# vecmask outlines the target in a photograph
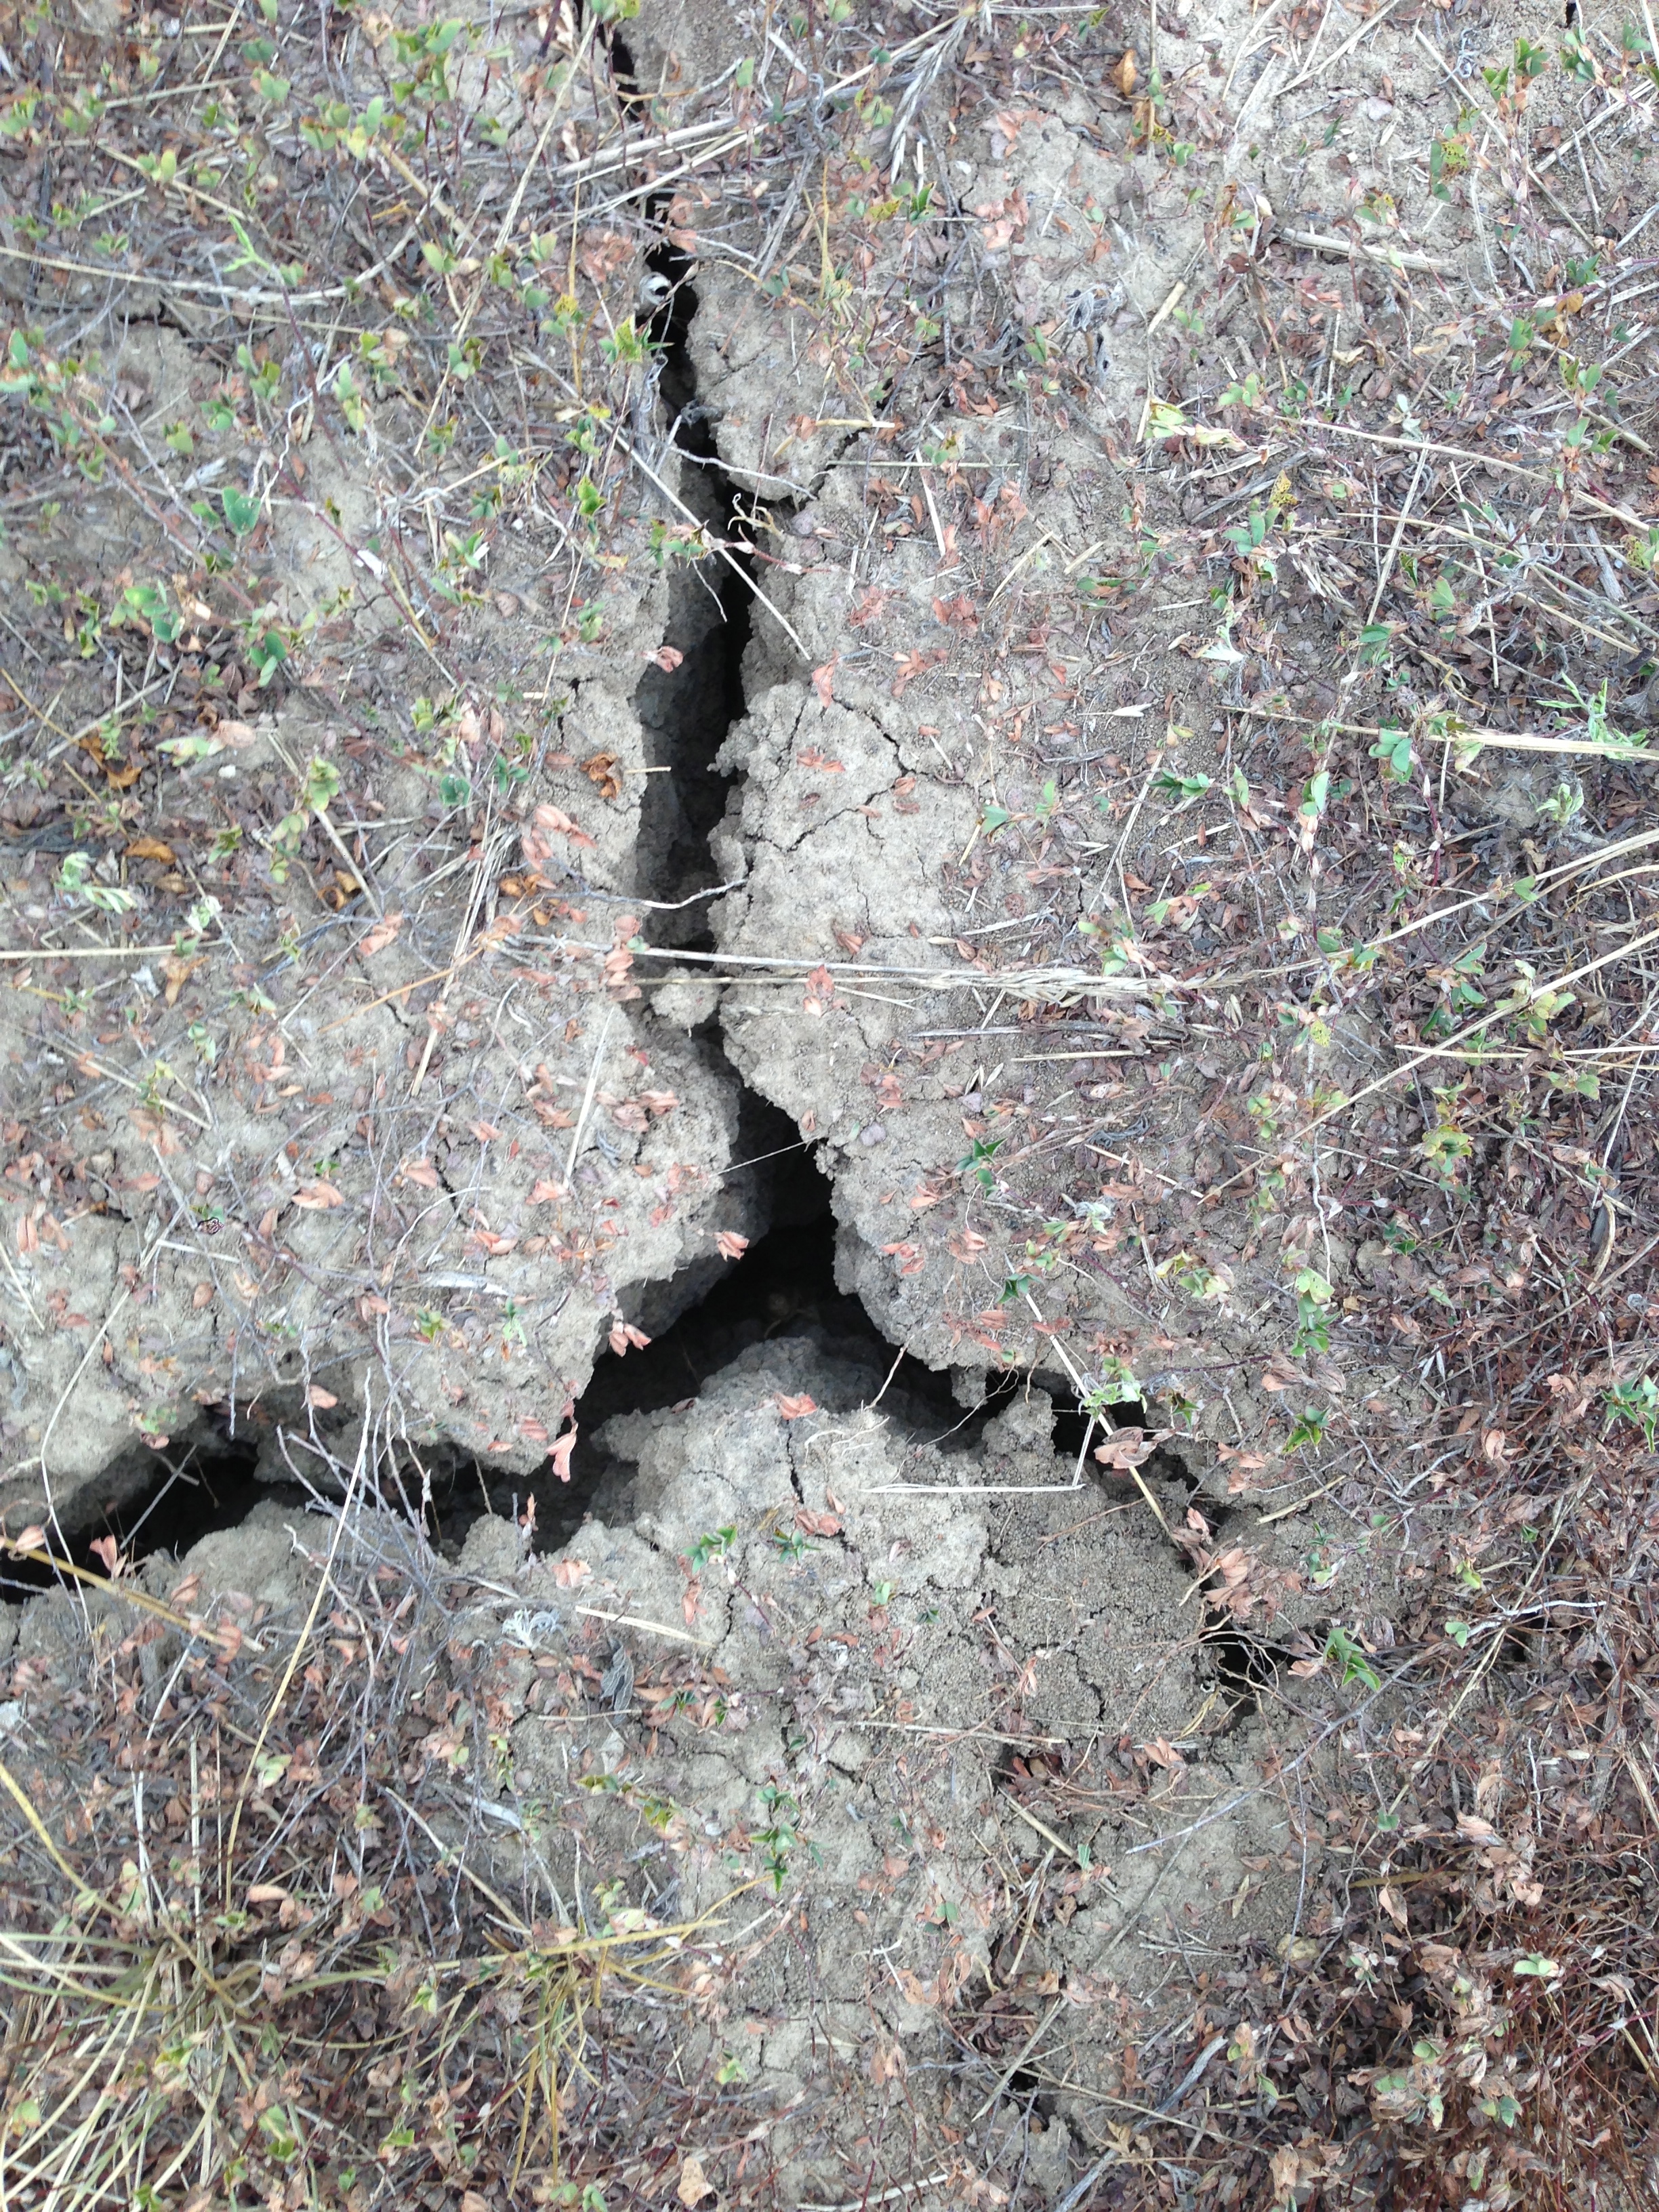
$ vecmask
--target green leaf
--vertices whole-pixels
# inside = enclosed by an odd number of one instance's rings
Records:
[[[246,535],[256,526],[262,511],[260,501],[244,492],[228,487],[219,494],[227,525],[239,537]]]
[[[1013,818],[1010,811],[999,805],[994,804],[986,807],[981,816],[979,826],[981,834],[991,836],[1011,822]]]
[[[182,629],[181,618],[169,611],[167,597],[160,585],[147,583],[127,586],[123,594],[123,605],[128,613],[147,626],[158,642],[169,645],[176,641]]]
[[[728,1552],[735,1540],[737,1532],[735,1524],[729,1524],[705,1533],[694,1544],[689,1555],[689,1559],[694,1571],[699,1571],[713,1559],[721,1558]]]
[[[1409,780],[1413,762],[1413,747],[1409,734],[1402,729],[1385,726],[1381,731],[1377,743],[1369,749],[1369,757],[1379,761],[1382,765],[1385,780],[1401,785]]]
[[[1513,1972],[1517,1976],[1548,1980],[1559,1978],[1563,1971],[1559,1963],[1540,1954],[1524,1954],[1514,1963]]]
[[[305,803],[317,812],[323,812],[342,786],[339,772],[331,762],[314,755],[309,763],[303,787]]]
[[[1356,1681],[1372,1692],[1379,1691],[1382,1686],[1380,1678],[1357,1641],[1340,1626],[1333,1625],[1328,1633],[1324,1656],[1341,1668],[1340,1679],[1345,1684]]]
[[[1189,803],[1203,796],[1212,787],[1212,778],[1200,773],[1181,775],[1165,769],[1160,771],[1155,781],[1155,787],[1180,798],[1183,803]]]

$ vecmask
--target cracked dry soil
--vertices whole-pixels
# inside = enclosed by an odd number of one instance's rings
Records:
[[[658,1917],[744,1916],[743,1884],[799,1884],[799,1911],[750,1957],[735,1928],[736,2008],[698,2032],[787,2104],[838,2079],[896,2078],[936,2048],[943,2019],[982,2013],[988,2058],[1028,2005],[1057,2001],[1089,2023],[1120,1990],[1154,1990],[1192,1937],[1279,1936],[1290,1923],[1307,1852],[1254,1781],[1263,1744],[1248,1683],[1222,1639],[1196,1634],[1190,1559],[1170,1538],[1195,1488],[1188,1459],[1165,1449],[1143,1462],[1139,1495],[1103,1492],[1085,1449],[1095,1435],[1063,1373],[921,1364],[881,1335],[840,1189],[844,1159],[890,1141],[882,1121],[858,1121],[846,1063],[878,1048],[840,1002],[786,1015],[683,960],[673,975],[604,1011],[584,1079],[625,1060],[645,1113],[612,1112],[569,1181],[605,1190],[629,1268],[674,1252],[672,1272],[611,1277],[627,1338],[593,1356],[595,1299],[564,1289],[552,1312],[574,1411],[568,1487],[555,1478],[515,1389],[459,1358],[404,1364],[395,1481],[457,1565],[447,1666],[471,1702],[512,1724],[473,1817],[453,1838],[565,1921],[583,1916],[595,1869],[633,1866]],[[817,944],[825,894],[902,964],[930,907],[933,862],[972,815],[908,799],[913,733],[817,701],[777,640],[754,623],[746,574],[711,562],[682,570],[649,611],[670,653],[624,697],[603,676],[576,689],[581,732],[656,769],[616,862],[646,942],[694,956],[715,944]],[[338,1490],[362,1443],[376,1370],[364,1353],[291,1362],[318,1381],[241,1393],[232,1342],[228,1387],[214,1388],[213,1346],[173,1355],[213,1411],[146,1455],[111,1453],[74,1377],[46,1446],[50,1492],[15,1476],[9,1522],[52,1512],[81,1559],[96,1527],[112,1528],[157,1594],[193,1577],[255,1627],[292,1613],[307,1595],[306,1505]],[[679,271],[662,407],[681,427],[681,493],[716,528],[775,526],[723,467],[693,375],[699,297]],[[1064,2176],[1067,2120],[1086,2145],[1091,2100],[1121,2085],[1111,2041],[1071,2034],[1066,2090],[1043,2091],[1027,2158]],[[692,1127],[709,1168],[667,1170],[719,1194],[653,1243],[629,1179],[659,1186],[653,1085],[672,1081],[675,1151]],[[532,1106],[574,1084],[524,1061],[553,1048],[540,1027],[514,1060],[499,1007],[471,1085],[520,1082]],[[443,1154],[442,1092],[429,1112],[432,1208],[481,1216],[490,1198],[484,1143],[464,1175]],[[422,1285],[538,1305],[534,1238],[489,1275],[420,1262]],[[284,1234],[290,1314],[318,1295],[335,1242],[301,1204]],[[26,1665],[74,1639],[73,1601],[53,1595],[3,1621]],[[833,798],[809,820],[782,755],[836,747]],[[178,1208],[149,1246],[152,1346],[169,1314],[167,1250],[184,1251]],[[823,848],[844,817],[853,838],[897,782],[890,836],[870,854]],[[212,1189],[237,1182],[242,1130],[219,1109]],[[736,1263],[696,1247],[714,1211],[750,1247]],[[347,1056],[373,1072],[382,1054],[351,1019]],[[823,509],[807,489],[781,512],[813,529]],[[781,1111],[805,1091],[834,1136],[813,1147],[814,1110]],[[167,1188],[190,1188],[161,1143]],[[34,1406],[50,1370],[26,1370]]]
[[[1150,1237],[1218,1168],[1187,1068],[1224,1092],[1249,1060],[1224,1024],[1144,980],[1074,994],[1021,981],[1073,956],[1109,867],[992,851],[975,760],[1054,674],[1075,741],[1205,711],[1188,668],[1155,651],[1081,700],[1077,667],[1041,628],[988,666],[953,524],[899,483],[918,449],[863,439],[881,393],[846,392],[820,331],[722,260],[643,239],[632,274],[664,283],[661,368],[632,426],[677,505],[727,550],[608,580],[605,639],[566,657],[552,741],[530,787],[476,805],[459,848],[436,834],[428,783],[394,758],[374,771],[376,943],[351,989],[292,915],[270,925],[300,983],[281,1010],[243,989],[216,1069],[167,1112],[112,1090],[96,1047],[70,1072],[9,1006],[12,1062],[42,1087],[97,1085],[83,1217],[32,1243],[8,1338],[4,1528],[53,1527],[75,1554],[112,1529],[164,1590],[167,1547],[256,1626],[310,1602],[305,1507],[389,1439],[383,1476],[453,1565],[456,1619],[431,1664],[492,1727],[471,1805],[438,1816],[444,1840],[569,1924],[616,1867],[659,1918],[720,1913],[733,1977],[690,2060],[735,2058],[801,2119],[773,2139],[784,2190],[816,2191],[823,2100],[846,2091],[884,2157],[924,2112],[962,2114],[941,2083],[968,2037],[998,2095],[1018,2075],[1022,2171],[1053,2197],[1126,2082],[1113,2024],[1121,1992],[1154,1996],[1180,1964],[1292,1935],[1319,1853],[1292,1814],[1322,1741],[1297,1736],[1293,1689],[1269,1735],[1246,1641],[1207,1630],[1196,1594],[1225,1531],[1273,1574],[1286,1638],[1323,1615],[1297,1574],[1305,1538],[1234,1498],[1222,1457],[1262,1436],[1284,1291],[1237,1208],[1206,1217],[1202,1264],[1237,1296],[1172,1303]],[[1040,547],[1034,513],[1078,541],[1124,538],[1124,481],[1097,428],[1005,410],[957,422],[988,541]],[[179,778],[180,810],[207,816],[213,779],[271,787],[325,737],[322,706],[297,690]],[[737,18],[666,9],[640,18],[628,72],[725,67]],[[526,665],[537,549],[506,539],[477,656]],[[184,402],[194,369],[189,331],[160,322],[128,332],[125,367],[158,415]],[[1402,1425],[1418,1401],[1401,1373],[1367,1352],[1294,1371],[1314,1398],[1368,1398]],[[1033,1194],[1048,1187],[1091,1226],[1089,1255],[1060,1278],[1026,1269]],[[318,605],[356,574],[296,507],[281,548],[294,588]],[[1351,1610],[1387,1615],[1395,1567],[1360,1534],[1331,1541]],[[27,1662],[73,1638],[69,1599],[46,1595],[0,1622]],[[1025,191],[1091,159],[1084,118],[1046,125]],[[1004,161],[974,156],[951,186],[963,204],[1018,188]],[[1046,301],[1075,279],[1066,255],[1030,256],[1018,282]],[[939,265],[928,280],[963,320],[979,273]],[[735,199],[725,214],[757,259],[772,226]],[[549,903],[525,927],[514,874],[538,872]],[[328,495],[362,526],[368,495],[343,471]],[[1327,1235],[1324,1262],[1340,1291],[1360,1259]],[[1091,1454],[1113,1418],[1131,1437],[1103,1474]],[[1340,1032],[1321,1050],[1334,1082],[1354,1044]],[[982,951],[1022,939],[1009,983]],[[1188,250],[1176,222],[1154,274]]]

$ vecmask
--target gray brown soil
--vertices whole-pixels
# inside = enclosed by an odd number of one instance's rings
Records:
[[[1640,264],[1652,87],[1622,70],[1620,25],[1543,7],[1205,8],[1116,29],[1073,14],[794,17],[644,0],[554,114],[544,59],[580,35],[562,17],[467,14],[462,93],[485,133],[464,213],[407,162],[371,237],[333,171],[350,289],[266,272],[232,315],[212,297],[216,172],[167,198],[177,288],[109,313],[106,276],[66,252],[35,267],[26,217],[64,156],[21,124],[0,151],[0,301],[19,331],[1,567],[15,769],[4,770],[0,1531],[76,1555],[112,1530],[158,1601],[185,1576],[249,1634],[303,1619],[340,1500],[448,1580],[423,1688],[422,1832],[538,1924],[587,1930],[621,1910],[714,1932],[678,2063],[765,2092],[778,2201],[825,2206],[951,2143],[935,2201],[1076,2205],[1146,2107],[1125,2023],[1190,2058],[1166,2112],[1240,2051],[1204,2030],[1211,1989],[1275,1975],[1340,1921],[1316,1903],[1360,1831],[1310,1806],[1411,1739],[1389,1668],[1468,1623],[1422,1613],[1428,1559],[1462,1540],[1439,1495],[1448,1460],[1502,1472],[1506,1352],[1608,1267],[1649,1140],[1630,1060],[1584,1082],[1595,1054],[1651,1044],[1647,988],[1601,972],[1615,917],[1531,918],[1536,882],[1646,818],[1654,546]],[[329,63],[357,102],[424,31],[402,9],[353,16]],[[105,1613],[58,1593],[21,1612],[15,1663],[67,1671]],[[298,115],[243,96],[249,175],[308,176]],[[1486,1042],[1522,1087],[1440,1044],[1510,992]],[[1606,1370],[1644,1372],[1638,1277]],[[128,1533],[159,1492],[181,1560]],[[599,160],[617,124],[689,140]],[[1433,1333],[1449,1316],[1468,1374],[1454,1402]],[[1622,402],[1583,363],[1635,356]],[[1548,1518],[1531,1493],[1482,1542]]]

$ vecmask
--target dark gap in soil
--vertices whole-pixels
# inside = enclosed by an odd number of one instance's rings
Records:
[[[568,1485],[556,1480],[550,1461],[531,1475],[513,1475],[451,1450],[405,1455],[384,1485],[387,1508],[422,1515],[429,1538],[452,1558],[483,1512],[522,1519],[533,1499],[535,1548],[556,1550],[591,1512],[624,1516],[633,1467],[606,1450],[598,1434],[618,1413],[658,1411],[697,1396],[708,1379],[751,1346],[775,1335],[811,1335],[862,1399],[882,1389],[896,1355],[858,1297],[836,1287],[830,1186],[792,1120],[735,1076],[714,1019],[700,1031],[711,1058],[739,1082],[736,1158],[760,1173],[764,1234],[646,1348],[601,1355],[577,1407],[579,1434]],[[748,534],[761,514],[743,512],[735,485],[720,467],[712,421],[699,400],[687,335],[698,304],[688,257],[665,241],[646,257],[656,284],[649,327],[660,356],[660,399],[681,463],[677,489],[688,507],[737,559],[679,560],[671,569],[666,643],[680,656],[674,668],[649,667],[635,694],[650,766],[668,771],[647,778],[638,856],[637,895],[659,903],[643,923],[648,942],[678,950],[713,949],[707,901],[693,896],[717,883],[709,842],[736,781],[714,767],[719,747],[746,709],[743,660],[752,634]],[[302,1509],[308,1496],[302,1484],[260,1479],[260,1431],[236,1437],[212,1429],[186,1443],[179,1477],[145,1461],[112,1473],[99,1516],[69,1533],[76,1563],[101,1568],[89,1545],[106,1534],[145,1553],[182,1553],[205,1534],[237,1525],[262,1498]],[[904,1360],[882,1401],[898,1428],[956,1454],[976,1448],[985,1426],[1029,1379],[1021,1370],[989,1376],[984,1402],[964,1412],[946,1376]],[[1056,1449],[1076,1456],[1085,1421],[1073,1395],[1043,1376],[1057,1405]],[[608,40],[613,78],[624,106],[640,99],[629,48],[612,33]],[[52,1570],[9,1569],[19,1599],[52,1582]],[[662,203],[651,202],[647,220],[662,220]]]
[[[718,555],[671,567],[669,618],[664,643],[682,658],[672,670],[649,665],[635,694],[649,768],[667,772],[647,775],[642,803],[637,863],[641,890],[659,902],[695,902],[673,912],[647,911],[641,933],[651,944],[702,951],[714,949],[706,898],[696,897],[718,883],[709,841],[725,813],[733,780],[714,766],[719,747],[746,709],[742,661],[750,637],[752,599],[744,554],[736,568]],[[687,335],[699,304],[687,255],[665,244],[647,255],[647,269],[667,289],[651,325],[651,337],[661,349],[660,395],[680,456],[678,495],[712,537],[733,548],[744,542],[736,488],[720,467],[713,426],[698,398]]]
[[[611,73],[618,101],[625,117],[634,110],[648,104],[640,85],[635,61],[630,46],[623,33],[613,26],[600,25],[599,36],[608,58]],[[587,10],[582,0],[576,0],[575,19],[578,27]]]
[[[1216,1734],[1224,1735],[1261,1706],[1262,1692],[1273,1685],[1282,1668],[1291,1663],[1292,1654],[1283,1647],[1243,1632],[1231,1626],[1218,1626],[1206,1632],[1200,1638],[1200,1652],[1207,1657],[1218,1685],[1231,1696],[1232,1705],[1229,1718]]]
[[[799,1147],[774,1189],[772,1226],[706,1295],[643,1351],[601,1354],[577,1408],[581,1433],[572,1456],[569,1487],[538,1488],[538,1540],[551,1548],[573,1535],[587,1511],[609,1520],[624,1512],[634,1467],[609,1452],[598,1433],[614,1415],[670,1408],[698,1395],[706,1382],[744,1352],[772,1338],[809,1336],[831,1360],[858,1371],[861,1397],[875,1395],[893,1364],[896,1349],[876,1327],[859,1297],[838,1289],[835,1277],[836,1229],[827,1178]],[[990,1402],[965,1417],[951,1395],[949,1376],[907,1361],[902,1364],[883,1402],[900,1428],[930,1436],[954,1427],[963,1449],[974,1443],[997,1405]]]
[[[1090,1419],[1074,1391],[1045,1378],[1042,1386],[1048,1391],[1054,1406],[1054,1444],[1057,1455],[1075,1461],[1083,1446]],[[1106,1408],[1112,1427],[1146,1426],[1146,1409],[1138,1401],[1121,1401]],[[1103,1432],[1097,1424],[1094,1442],[1101,1442]]]
[[[50,1532],[47,1547],[83,1569],[106,1575],[108,1562],[92,1549],[94,1543],[113,1536],[124,1555],[143,1557],[166,1551],[177,1558],[204,1535],[238,1526],[261,1499],[269,1498],[298,1510],[307,1504],[307,1494],[298,1483],[270,1483],[255,1474],[259,1447],[255,1436],[211,1432],[167,1455],[147,1454],[143,1461],[118,1462],[107,1471],[100,1493],[59,1536]],[[0,1601],[20,1603],[67,1580],[50,1565],[8,1556],[0,1565]]]

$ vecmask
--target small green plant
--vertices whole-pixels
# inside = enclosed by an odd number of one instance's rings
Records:
[[[1382,763],[1384,781],[1398,785],[1409,782],[1413,760],[1413,748],[1409,732],[1397,726],[1385,725],[1380,728],[1377,742],[1369,749],[1369,757]]]
[[[348,428],[355,434],[362,434],[368,424],[368,410],[357,388],[349,364],[342,362],[334,381],[334,394]]]
[[[1549,798],[1538,803],[1538,813],[1560,829],[1567,826],[1583,808],[1583,796],[1581,789],[1563,781]]]
[[[1154,1272],[1159,1279],[1170,1281],[1188,1297],[1200,1303],[1220,1303],[1229,1287],[1225,1278],[1197,1255],[1182,1249],[1158,1263]]]
[[[1615,1382],[1606,1394],[1609,1412],[1607,1426],[1615,1417],[1628,1420],[1641,1430],[1646,1449],[1651,1452],[1655,1448],[1656,1431],[1659,1431],[1659,1386],[1650,1374]]]
[[[92,880],[93,861],[85,853],[73,852],[67,855],[58,869],[58,887],[67,897],[83,899],[97,910],[114,916],[134,910],[137,903],[135,894],[123,886],[106,885]]]
[[[1291,1352],[1298,1358],[1309,1351],[1328,1352],[1330,1337],[1328,1310],[1334,1296],[1332,1285],[1321,1273],[1309,1266],[1297,1270],[1292,1285],[1297,1300],[1298,1326]]]
[[[713,1560],[726,1557],[735,1540],[737,1533],[735,1523],[702,1534],[687,1556],[694,1572],[699,1572]]]
[[[1182,805],[1177,812],[1205,795],[1212,787],[1212,778],[1200,773],[1182,775],[1166,769],[1161,769],[1154,780],[1154,787],[1181,799]]]
[[[239,538],[250,533],[257,526],[262,512],[261,502],[258,498],[231,487],[225,487],[219,495],[226,524],[234,536]]]
[[[1340,1680],[1344,1685],[1357,1682],[1373,1692],[1382,1688],[1381,1679],[1356,1639],[1339,1626],[1334,1624],[1329,1630],[1324,1652],[1326,1661],[1340,1670]]]
[[[1455,1084],[1433,1088],[1436,1117],[1435,1126],[1426,1131],[1417,1148],[1446,1192],[1459,1189],[1458,1164],[1473,1157],[1474,1139],[1458,1123],[1459,1105],[1467,1087],[1467,1079],[1460,1078]]]
[[[1219,408],[1239,407],[1249,410],[1258,409],[1261,403],[1263,380],[1260,372],[1252,370],[1242,381],[1231,381],[1219,394],[1216,404]]]
[[[1228,526],[1223,532],[1247,574],[1261,576],[1271,582],[1277,580],[1277,560],[1267,540],[1279,517],[1275,507],[1266,510],[1254,506],[1245,521]]]
[[[176,641],[182,629],[181,617],[170,608],[164,589],[157,583],[141,583],[125,587],[120,605],[124,617],[149,630],[158,643],[171,644]]]
[[[1285,1457],[1310,1444],[1316,1446],[1323,1442],[1328,1421],[1328,1414],[1318,1407],[1308,1407],[1297,1417],[1284,1449]]]
[[[969,1151],[958,1163],[958,1172],[975,1174],[983,1188],[988,1193],[995,1188],[995,1176],[991,1164],[1004,1141],[999,1139],[973,1139]]]
[[[1560,62],[1565,73],[1577,84],[1587,86],[1596,82],[1601,74],[1599,65],[1576,28],[1570,28],[1565,33],[1560,51]],[[1589,281],[1572,275],[1573,263],[1568,263],[1569,280],[1576,283]]]
[[[763,1869],[777,1895],[781,1892],[790,1858],[801,1840],[798,1826],[800,1808],[793,1796],[769,1783],[761,1789],[760,1796],[768,1817],[768,1826],[755,1832],[753,1840],[762,1849]]]

